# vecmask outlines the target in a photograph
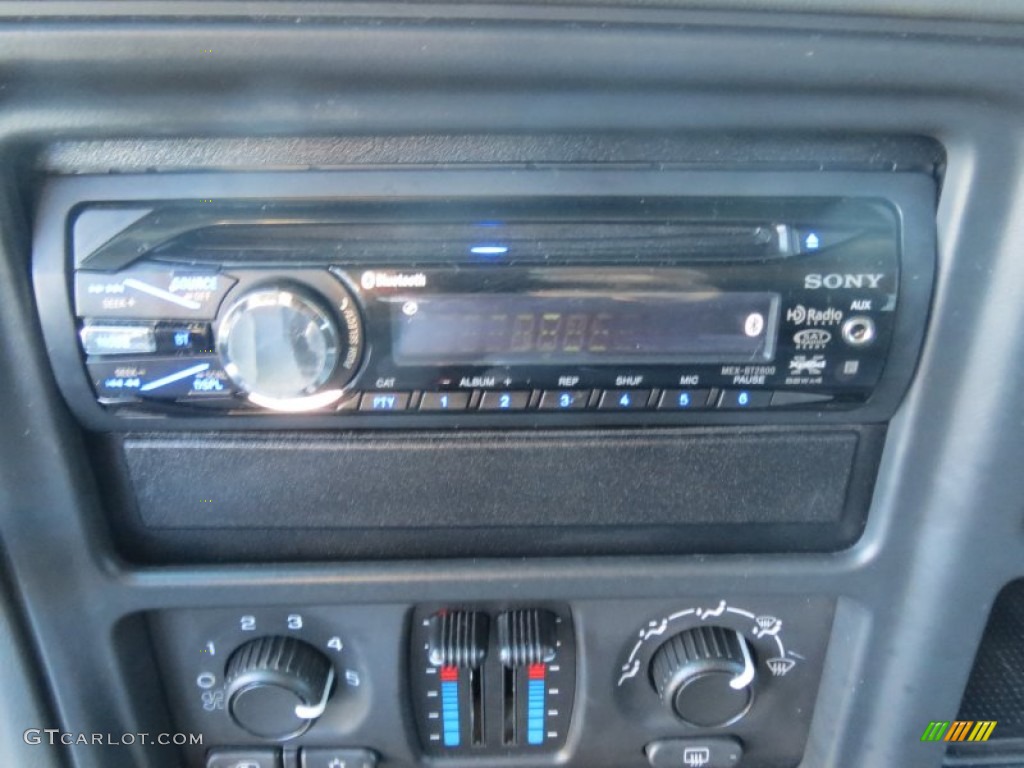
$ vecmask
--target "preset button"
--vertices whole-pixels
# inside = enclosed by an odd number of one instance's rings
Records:
[[[576,410],[586,408],[589,400],[590,390],[548,390],[543,392],[539,406],[541,410]]]
[[[528,407],[530,396],[530,391],[485,391],[482,395],[479,408],[486,411],[502,411],[523,410]]]
[[[721,395],[718,404],[718,409],[735,409],[764,408],[770,406],[772,395],[771,391],[749,390],[724,390]]]
[[[621,411],[646,409],[650,399],[651,391],[638,389],[617,389],[615,390],[607,390],[602,393],[599,405],[599,410],[616,410]]]
[[[465,410],[468,406],[470,396],[468,392],[439,392],[424,392],[419,405],[419,410],[424,411],[434,411]]]
[[[658,405],[658,410],[695,410],[707,407],[711,389],[669,389],[662,392]]]

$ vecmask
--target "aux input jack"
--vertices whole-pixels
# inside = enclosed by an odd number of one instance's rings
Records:
[[[869,345],[874,341],[876,334],[875,322],[870,318],[863,316],[856,316],[848,319],[842,324],[841,333],[844,342],[850,346],[855,347],[864,347]]]

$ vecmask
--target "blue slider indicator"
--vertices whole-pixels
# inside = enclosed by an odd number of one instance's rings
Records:
[[[546,665],[539,663],[528,665],[527,704],[527,744],[532,745],[540,745],[544,744],[545,728],[545,699],[546,687],[545,683]]]
[[[206,371],[211,367],[209,363],[202,363],[152,381],[147,383],[139,388],[139,392],[145,392],[152,391],[172,383],[179,381]]]
[[[443,666],[440,673],[441,687],[443,741],[445,747],[460,747],[460,728],[458,682],[458,668],[453,666]]]

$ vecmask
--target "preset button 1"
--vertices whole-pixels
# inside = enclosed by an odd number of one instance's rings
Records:
[[[436,411],[465,410],[468,406],[470,396],[468,392],[448,392],[438,391],[436,392],[424,392],[419,405],[419,410],[424,411]]]

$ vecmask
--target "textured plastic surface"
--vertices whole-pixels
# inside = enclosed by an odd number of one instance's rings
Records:
[[[962,720],[993,720],[999,722],[992,738],[997,740],[1010,739],[1024,739],[1024,581],[1018,581],[1006,587],[1000,594],[994,606],[985,631],[957,719]]]
[[[383,556],[510,555],[611,552],[732,551],[779,549],[835,549],[849,543],[861,531],[882,432],[877,429],[755,430],[684,430],[593,432],[422,434],[355,436],[127,437],[123,446],[127,475],[122,484],[126,504],[136,501],[127,521],[137,516],[145,529],[139,533],[188,559],[213,551],[227,558],[247,539],[249,557],[259,551],[261,559],[289,557],[295,548],[315,546],[340,557]],[[202,540],[201,550],[180,546],[177,532]],[[281,546],[285,529],[288,550]]]

